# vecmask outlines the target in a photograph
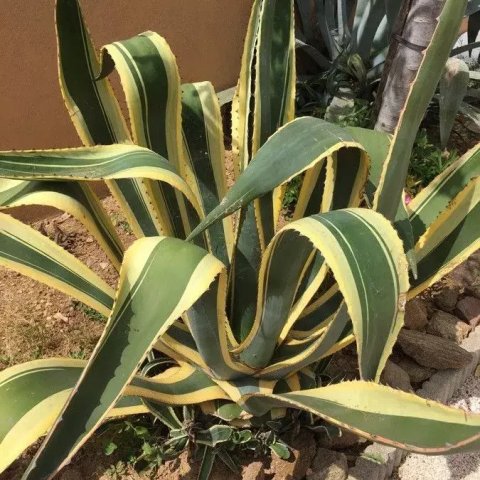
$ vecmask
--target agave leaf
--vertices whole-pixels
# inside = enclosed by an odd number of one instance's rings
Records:
[[[429,227],[419,240],[416,247],[416,253],[418,260],[418,279],[413,282],[412,289],[409,293],[409,298],[417,295],[444,276],[465,260],[480,247],[480,239],[478,233],[478,226],[480,222],[480,178],[476,177],[456,196],[448,206]]]
[[[391,136],[383,132],[355,127],[346,128],[358,142],[365,148],[371,159],[371,166],[368,180],[365,191],[368,204],[372,204],[375,198],[375,194],[379,185],[384,165],[388,158],[388,153],[391,146]],[[404,248],[410,268],[415,279],[418,273],[417,270],[415,254],[415,239],[411,224],[408,220],[408,213],[403,198],[401,199],[394,220],[394,225],[398,232],[404,244]]]
[[[0,398],[5,420],[0,427],[0,472],[7,468],[23,451],[47,433],[54,424],[56,418],[60,414],[87,364],[85,360],[59,359],[49,359],[29,362],[6,369],[0,373]],[[199,401],[203,398],[212,401],[226,396],[205,374],[187,365],[168,369],[164,374],[148,379],[137,374],[126,388],[122,396],[108,413],[107,418],[138,414],[152,411],[152,405],[156,406],[153,414],[158,414],[158,408],[162,409],[162,420],[171,428],[183,428],[175,414],[166,414],[167,407],[154,402],[171,402],[178,405]],[[30,395],[23,395],[26,390]]]
[[[266,367],[272,358],[276,344],[282,342],[325,278],[326,266],[330,267],[342,293],[353,325],[358,346],[360,374],[365,379],[378,379],[403,322],[403,306],[408,288],[407,266],[401,242],[388,222],[375,212],[358,209],[348,209],[321,214],[290,223],[278,234],[270,245],[263,259],[260,274],[262,280],[257,313],[253,329],[243,344],[237,349],[243,361],[254,368]],[[313,254],[312,243],[324,259],[324,265],[300,298],[293,304],[294,297],[307,260]],[[286,252],[296,251],[295,259],[285,265]],[[298,358],[290,362],[299,369],[303,367]]]
[[[201,201],[203,211],[207,213],[213,210],[220,202],[227,192],[227,185],[225,167],[225,154],[223,140],[222,120],[219,103],[212,85],[208,81],[203,83],[187,84],[182,86],[182,121],[184,143],[186,151],[186,158],[193,173],[193,190]],[[211,227],[208,237],[211,252],[225,264],[229,264],[232,255],[233,245],[233,225],[231,219],[225,219],[222,224]]]
[[[454,56],[458,55],[467,51],[470,51],[479,47],[480,47],[480,41],[475,41],[477,42],[468,43],[468,44],[457,47],[451,50],[450,55],[450,56]]]
[[[368,160],[361,148],[345,130],[322,120],[304,117],[294,120],[274,134],[259,151],[247,168],[232,187],[222,201],[192,233],[191,238],[204,230],[218,220],[249,204],[253,200],[272,191],[277,187],[304,171],[314,168],[327,158],[328,172],[325,197],[318,199],[312,194],[318,182],[322,182],[322,178],[317,172],[317,177],[313,179],[307,193],[302,189],[295,217],[299,216],[298,210],[312,208],[314,213],[332,208],[341,208],[358,205],[361,200],[361,191],[366,181],[368,166]],[[252,264],[248,263],[248,276],[245,272],[245,267],[239,270],[239,293],[235,294],[239,308],[229,315],[232,320],[232,329],[236,335],[242,331],[241,339],[246,337],[254,321],[257,296],[257,271]],[[251,216],[244,215],[239,218],[250,230],[254,230],[256,226]],[[252,320],[246,322],[246,317]],[[315,176],[316,169],[311,175]],[[323,192],[323,188],[316,191]]]
[[[468,0],[468,1],[465,14],[467,16],[469,16],[475,13],[480,10],[480,0]]]
[[[334,31],[333,19],[330,14],[330,24],[328,18],[327,9],[329,5],[325,0],[314,0],[315,12],[315,16],[316,22],[322,38],[323,42],[328,52],[329,58],[335,59],[338,54],[338,50],[336,47],[336,43],[333,35]]]
[[[355,28],[354,27],[353,35],[355,39],[355,51],[365,60],[369,58],[375,36],[378,28],[386,14],[385,0],[370,0],[368,1],[360,1],[357,7],[362,13],[361,17]]]
[[[60,86],[65,103],[78,134],[85,146],[114,144],[130,141],[130,135],[119,106],[107,79],[97,80],[101,67],[82,14],[78,0],[56,0],[56,23]],[[136,236],[157,235],[162,231],[158,218],[158,213],[149,199],[153,186],[140,180],[126,178],[115,181],[108,181],[107,184],[121,206],[124,213]]]
[[[338,36],[340,41],[344,41],[349,34],[348,21],[349,12],[347,6],[347,0],[337,0],[337,12],[336,10],[337,21],[336,22],[338,26]]]
[[[165,40],[154,32],[146,32],[122,41],[118,41],[102,47],[102,62],[100,78],[104,77],[111,72],[114,66],[118,73],[124,90],[129,112],[133,141],[137,145],[151,149],[172,163],[183,178],[189,182],[192,177],[190,167],[183,154],[181,123],[181,96],[180,79],[174,55]],[[185,239],[185,233],[191,230],[187,207],[174,189],[165,184],[151,183],[151,194],[154,198],[156,209],[164,215],[160,220],[163,233]]]
[[[7,267],[41,282],[77,299],[105,315],[109,315],[113,304],[114,292],[112,288],[74,256],[40,233],[8,215],[0,213],[0,265]]]
[[[357,142],[363,146],[368,154],[371,160],[369,176],[365,192],[370,203],[373,203],[375,193],[378,187],[382,172],[384,163],[387,159],[391,141],[391,135],[381,132],[373,130],[356,127],[347,127],[346,130],[355,138]]]
[[[480,109],[469,104],[464,102],[460,107],[460,111],[467,119],[466,125],[468,129],[476,133],[480,133]]]
[[[297,51],[301,51],[305,53],[309,58],[309,59],[317,64],[317,66],[323,70],[328,70],[331,66],[330,60],[326,57],[318,50],[314,47],[296,38],[295,41],[295,46]]]
[[[183,425],[181,420],[178,417],[173,407],[168,406],[154,402],[150,400],[142,399],[143,403],[150,413],[154,415],[156,419],[163,423],[169,430],[175,430],[182,429]],[[141,370],[141,374],[147,376],[156,368],[161,366],[164,367],[175,365],[174,360],[161,360],[157,359],[149,362]]]
[[[157,338],[163,334],[173,322],[201,296],[223,267],[221,263],[202,249],[173,238],[152,238],[139,240],[127,251],[121,272],[116,301],[104,333],[72,394],[43,444],[24,475],[24,479],[49,477],[54,475],[72,456],[92,434],[133,377],[139,365]],[[169,279],[159,288],[151,288],[160,279]],[[156,397],[152,400],[163,401]]]
[[[62,359],[37,360],[3,370],[0,374],[0,402],[2,406],[2,422],[0,426],[0,473],[4,471],[21,453],[47,432],[60,412],[87,362],[82,360]],[[138,397],[124,395],[108,413],[109,418],[127,415],[146,413],[147,409],[143,405]]]
[[[280,395],[269,395],[255,394],[244,400],[267,407],[282,406],[307,411],[369,440],[424,454],[442,454],[477,450],[480,444],[480,414],[469,414],[462,410],[453,408],[407,393],[376,384],[358,381],[330,385],[322,388],[288,393]]]
[[[294,339],[290,339],[281,344],[277,349],[270,365],[257,374],[258,378],[273,379],[280,379],[293,373],[301,371],[306,367],[332,355],[336,352],[355,341],[349,315],[345,304],[342,303],[326,326],[319,335],[313,335],[307,338],[298,340]],[[300,381],[301,387],[310,388],[317,385],[311,385],[311,378],[310,380],[309,387],[305,387],[304,382]],[[298,377],[302,380],[302,374]],[[289,391],[295,390],[291,387]]]
[[[467,33],[468,43],[472,43],[476,41],[480,30],[480,6],[477,6],[476,11],[469,14],[468,23],[468,28]],[[470,5],[467,5],[467,10],[469,9]]]
[[[200,206],[194,194],[183,179],[178,175],[174,166],[159,155],[150,150],[130,144],[119,144],[106,146],[86,147],[70,149],[29,151],[0,152],[0,176],[14,179],[33,180],[62,180],[66,181],[83,180],[119,180],[127,178],[142,180],[148,178],[165,184],[177,194],[185,197],[190,205],[191,214],[195,214],[197,221],[202,215]],[[145,216],[145,222],[152,218],[147,206],[144,204],[143,212]],[[160,218],[155,217],[157,222],[162,223]],[[136,214],[140,214],[139,206]],[[150,197],[147,203],[152,203]]]
[[[440,129],[441,147],[446,148],[459,108],[466,94],[469,82],[469,69],[465,62],[456,58],[449,58],[446,64],[444,74],[440,82],[440,97],[439,101],[440,107]]]
[[[235,183],[217,208],[210,212],[191,234],[191,239],[203,231],[215,222],[234,212],[259,197],[266,194],[301,173],[313,167],[324,159],[344,148],[359,149],[362,153],[363,149],[346,130],[319,119],[307,117],[302,117],[291,122],[273,135],[257,153],[247,169]],[[364,160],[359,168],[366,173],[368,162]],[[359,174],[356,182],[362,185],[362,181],[367,175]]]
[[[232,106],[232,149],[236,158],[235,165],[236,177],[246,168],[255,153],[278,128],[294,118],[295,64],[295,48],[293,0],[279,2],[271,0],[258,0],[254,4],[245,43],[239,82]],[[271,196],[266,196],[243,210],[240,214],[237,230],[237,241],[233,255],[234,259],[231,270],[231,317],[238,319],[233,331],[238,338],[243,338],[247,334],[253,320],[258,266],[259,266],[261,253],[273,235],[281,208],[281,192],[277,191]]]
[[[207,368],[215,378],[227,380],[233,378],[237,378],[246,374],[252,374],[253,370],[236,361],[231,357],[229,349],[229,340],[234,336],[229,329],[228,321],[225,315],[227,288],[227,276],[224,270],[215,281],[208,291],[203,294],[193,306],[189,309],[184,318],[195,342],[196,348]]]
[[[309,44],[313,44],[315,39],[314,36],[314,26],[313,3],[308,0],[295,0],[295,5],[298,11],[300,18],[302,28],[302,32],[305,34],[305,39]]]
[[[228,401],[217,400],[217,401],[204,402],[200,405],[203,413],[215,416],[222,420],[228,422],[232,422],[240,418],[244,413],[241,407],[235,403]]]
[[[464,154],[463,156],[452,164],[440,174],[412,200],[408,207],[410,213],[409,218],[411,224],[414,232],[415,244],[441,213],[445,211],[454,198],[476,177],[480,176],[480,145],[477,145]]]
[[[316,299],[309,304],[303,311],[298,319],[293,326],[288,336],[291,340],[296,339],[313,338],[322,332],[325,328],[333,319],[343,300],[343,297],[337,286],[336,282],[332,287],[328,289]]]
[[[83,224],[95,238],[106,253],[115,268],[119,269],[123,256],[123,246],[108,216],[100,205],[97,198],[86,182],[75,183],[26,181],[16,180],[0,180],[0,210],[7,210],[14,207],[28,205],[39,205],[50,206],[64,211],[70,214]]]

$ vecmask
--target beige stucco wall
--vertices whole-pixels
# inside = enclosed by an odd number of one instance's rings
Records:
[[[58,147],[79,145],[79,141],[64,108],[57,81],[56,48],[54,21],[54,0],[0,0],[0,149],[16,149]],[[166,38],[176,55],[183,81],[211,80],[219,91],[234,85],[239,71],[242,46],[252,0],[83,0],[84,14],[97,47],[114,40],[125,38],[146,30],[154,30]]]

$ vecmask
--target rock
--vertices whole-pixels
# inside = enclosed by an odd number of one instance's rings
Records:
[[[398,342],[405,354],[411,357],[422,366],[438,369],[461,368],[469,364],[472,358],[472,354],[459,346],[455,342],[429,334],[404,329],[399,333]]]
[[[388,360],[384,369],[381,376],[381,382],[391,387],[408,392],[413,390],[410,382],[410,378],[407,372],[398,365],[389,360]]]
[[[457,303],[460,291],[460,287],[456,285],[449,285],[444,287],[435,298],[434,301],[436,306],[440,309],[444,311],[449,312],[453,311]]]
[[[366,460],[377,464],[376,471],[385,472],[383,479],[390,479],[394,469],[399,466],[407,452],[394,447],[374,443],[366,448],[356,463],[364,463]]]
[[[386,476],[387,470],[386,466],[380,464],[362,457],[360,457],[357,461],[354,467],[350,469],[349,473],[348,480],[384,480]]]
[[[473,284],[468,286],[465,288],[465,292],[469,295],[474,297],[478,299],[480,299],[480,282],[476,283]]]
[[[247,465],[243,467],[242,472],[242,480],[265,480],[264,466],[262,462],[258,461],[253,461]]]
[[[453,270],[448,277],[458,284],[463,285],[469,285],[475,282],[476,278],[478,277],[479,263],[479,258],[478,253],[475,253],[466,261]]]
[[[94,238],[90,236],[88,236],[85,241],[87,243],[92,243],[94,242]]]
[[[108,263],[106,262],[100,262],[99,265],[103,270],[107,268],[108,267]]]
[[[64,212],[66,213],[64,213],[56,219],[56,222],[57,224],[62,223],[71,218],[73,217],[68,213]]]
[[[347,457],[342,453],[320,448],[319,447],[316,454],[311,467],[307,472],[306,477],[307,480],[346,480],[348,473]]]
[[[407,357],[401,359],[398,364],[404,371],[408,373],[411,382],[416,383],[422,383],[433,375],[436,371],[435,369],[422,366],[413,360]]]
[[[55,320],[64,321],[62,322],[68,323],[69,319],[61,313],[59,312],[58,312],[54,314],[53,317]]]
[[[347,430],[340,429],[341,435],[337,436],[329,436],[325,435],[321,437],[318,441],[318,446],[323,448],[330,449],[341,450],[346,449],[355,445],[365,442],[365,440],[351,432]]]
[[[460,318],[468,322],[473,329],[480,323],[480,299],[471,296],[467,296],[458,302],[456,306],[456,312]]]
[[[411,330],[423,330],[426,326],[428,322],[428,314],[427,309],[423,301],[419,298],[415,298],[407,303],[405,309],[405,327]]]
[[[272,454],[272,459],[270,469],[264,473],[272,476],[272,480],[300,480],[304,478],[308,469],[312,463],[316,453],[316,447],[314,434],[306,430],[302,430],[297,436],[291,439],[287,438],[284,440],[291,448],[291,455],[288,460],[284,460]]]
[[[459,344],[466,338],[471,330],[471,326],[452,315],[443,311],[436,311],[431,318],[427,328],[427,332],[447,339],[452,340]]]

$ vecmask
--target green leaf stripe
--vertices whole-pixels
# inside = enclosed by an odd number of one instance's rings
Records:
[[[192,84],[186,84],[182,86],[182,119],[183,135],[186,152],[186,158],[193,173],[193,178],[196,183],[196,187],[204,212],[208,213],[217,207],[227,190],[224,162],[224,151],[220,107],[212,85],[207,82]],[[209,233],[209,239],[210,251],[225,264],[228,265],[232,247],[233,235],[233,228],[230,220],[224,220],[223,224],[219,223],[211,226]]]

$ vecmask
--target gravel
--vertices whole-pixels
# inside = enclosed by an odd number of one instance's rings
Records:
[[[429,456],[417,454],[412,454],[408,455],[404,463],[399,470],[399,478],[402,480],[480,480],[480,452],[468,454],[458,454],[446,456]],[[449,403],[451,405],[471,412],[480,413],[480,377],[470,376],[456,393]]]

